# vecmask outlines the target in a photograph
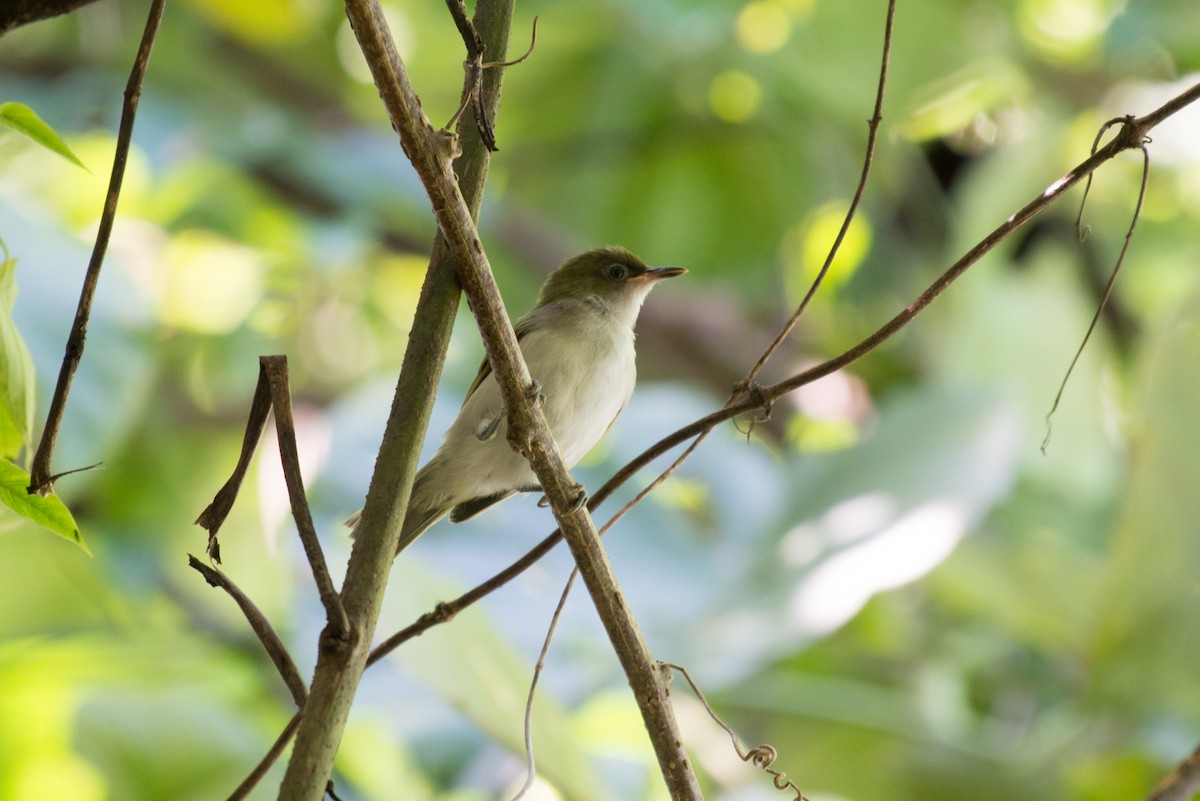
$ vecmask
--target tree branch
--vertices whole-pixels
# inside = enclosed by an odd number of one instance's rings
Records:
[[[460,295],[454,261],[439,232],[413,322],[398,384],[349,562],[341,596],[354,632],[351,642],[340,643],[323,635],[308,701],[297,725],[296,744],[280,790],[280,799],[317,801],[323,795],[347,716],[365,664],[396,547]],[[400,62],[378,5],[347,2],[347,14],[394,123],[397,88],[393,77]],[[477,136],[463,133],[463,153],[455,165],[472,216],[478,213],[489,162],[488,152]],[[502,55],[506,49],[512,14],[512,0],[478,0],[474,20],[488,50]],[[494,117],[498,106],[503,69],[485,70],[480,100],[467,116],[479,109]],[[261,776],[272,761],[270,753],[255,771]]]
[[[0,35],[14,28],[44,19],[72,12],[78,8],[96,1],[94,0],[8,0],[0,5]]]
[[[842,224],[818,273],[802,300],[771,343],[737,387],[743,390],[754,382],[761,370],[790,334],[820,287],[831,266],[852,223],[864,193],[873,162],[878,130],[883,118],[882,113],[890,58],[895,9],[895,0],[889,0],[885,21],[885,27],[879,76],[873,113],[868,122],[868,137],[859,180]]]
[[[574,503],[579,489],[565,466],[539,408],[531,402],[532,383],[470,214],[449,167],[457,142],[429,125],[401,62],[390,47],[386,74],[374,73],[402,144],[429,195],[440,228],[459,265],[459,277],[468,295],[508,412],[509,440],[527,457],[555,513],[638,702],[668,787],[674,799],[701,798],[669,701],[668,691],[625,603],[588,513]],[[348,15],[369,61],[374,62],[372,48],[387,30],[378,3],[371,0],[347,0]]]
[[[286,356],[262,356],[260,360],[259,376],[238,461],[230,477],[195,522],[209,532],[207,552],[215,562],[221,562],[217,533],[232,507],[264,428],[268,412],[274,410],[281,466],[288,490],[292,513],[326,613],[332,636],[342,639],[348,636],[349,622],[328,570],[305,495],[300,467],[288,378]]]
[[[1189,801],[1200,789],[1200,747],[1197,747],[1172,773],[1165,777],[1148,797],[1145,801]]]
[[[325,609],[328,625],[327,633],[331,638],[342,640],[349,636],[350,623],[338,592],[333,584],[315,528],[304,489],[300,467],[288,378],[286,356],[266,356],[260,358],[260,366],[270,388],[282,469],[288,491],[293,517],[317,586],[320,598]]]
[[[224,590],[238,605],[278,671],[298,708],[303,706],[307,696],[306,687],[295,664],[278,634],[258,607],[223,572],[205,564],[194,556],[189,555],[189,565],[203,576],[210,586]]]
[[[50,471],[50,465],[72,381],[84,349],[87,325],[96,288],[114,223],[138,104],[149,60],[165,7],[165,0],[153,0],[135,59],[124,94],[124,101],[108,189],[95,241],[73,323],[43,432],[31,466],[28,494],[48,495],[51,491],[54,478]]]
[[[283,752],[295,734],[299,724],[301,713],[297,711],[276,739],[268,751],[251,772],[228,797],[226,801],[244,801],[249,795],[257,784],[267,773]]]

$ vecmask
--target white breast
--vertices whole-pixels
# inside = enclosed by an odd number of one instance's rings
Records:
[[[572,467],[599,441],[631,396],[636,379],[635,355],[632,330],[623,326],[584,325],[582,329],[592,332],[586,337],[570,336],[570,346],[563,348],[564,338],[553,331],[531,333],[522,340],[522,349],[532,377],[540,381],[546,400],[543,411],[566,464]]]
[[[542,410],[566,464],[573,467],[601,438],[631,396],[636,379],[633,331],[628,324],[601,324],[603,310],[588,302],[546,306],[530,314],[538,316],[534,329],[521,338],[520,345],[531,375],[539,382],[546,401]],[[489,429],[504,407],[494,374],[488,375],[464,405],[428,468],[436,469],[437,479],[426,489],[432,502],[454,502],[538,483],[528,464],[507,442],[507,420],[502,420],[492,435],[481,439],[478,432]]]

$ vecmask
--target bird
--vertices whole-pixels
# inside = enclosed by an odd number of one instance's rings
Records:
[[[590,250],[567,260],[547,277],[539,291],[534,307],[513,325],[517,340],[536,387],[548,427],[568,468],[579,462],[608,431],[633,394],[636,378],[634,326],[647,295],[659,281],[687,273],[683,267],[650,267],[626,248],[610,246]],[[397,554],[447,514],[452,523],[463,522],[517,493],[540,491],[541,487],[527,460],[511,448],[507,438],[507,418],[500,388],[485,358],[437,452],[416,474],[397,547]],[[346,524],[356,530],[362,510],[349,517]],[[586,499],[581,487],[580,504]]]

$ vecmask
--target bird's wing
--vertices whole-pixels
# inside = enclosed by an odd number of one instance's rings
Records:
[[[491,495],[472,499],[458,504],[450,511],[450,519],[452,523],[460,523],[473,517],[495,504],[506,499],[519,492],[533,492],[542,489],[539,485],[535,484],[501,491]]]
[[[485,497],[473,499],[459,504],[451,510],[450,519],[452,523],[460,523],[473,517],[493,505],[511,496],[515,493],[509,489]]]
[[[469,388],[464,398],[464,406],[474,393],[491,372],[490,363],[485,355],[475,378]],[[528,315],[518,321],[513,328],[518,342],[533,329],[533,322]]]

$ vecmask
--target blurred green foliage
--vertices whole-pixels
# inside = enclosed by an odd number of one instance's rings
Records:
[[[1149,196],[1115,295],[1064,394],[1044,456],[1045,416],[1125,235],[1140,179],[1138,158],[1117,159],[1098,175],[1084,217],[1092,234],[1077,242],[1073,205],[1062,204],[1002,245],[877,354],[779,403],[750,437],[720,428],[674,479],[615,528],[606,542],[655,655],[687,665],[745,744],[773,743],[782,769],[814,799],[1122,799],[1140,797],[1200,740],[1196,604],[1200,278],[1200,118],[1189,110],[1155,130]],[[104,462],[58,484],[95,556],[0,510],[0,801],[222,798],[244,777],[291,715],[287,694],[233,605],[185,567],[205,541],[192,522],[233,467],[261,353],[288,353],[310,495],[335,571],[349,552],[341,520],[362,502],[434,227],[336,2],[183,0],[168,7],[142,101],[119,216],[55,462],[57,471]],[[523,51],[534,14],[541,18],[533,57],[507,73],[481,230],[510,308],[519,315],[558,260],[586,247],[620,242],[654,263],[687,265],[688,279],[653,296],[640,323],[642,385],[611,435],[577,471],[591,488],[651,442],[719,405],[802,295],[854,190],[876,81],[884,6],[821,0],[536,2],[518,4],[511,53]],[[961,253],[1085,156],[1103,119],[1152,110],[1200,70],[1200,4],[1179,0],[1122,5],[1108,0],[917,0],[899,5],[884,122],[865,204],[823,291],[764,377],[773,381],[851,346],[906,304]],[[145,4],[108,0],[0,38],[0,97],[28,105],[61,135],[91,174],[13,134],[0,135],[0,235],[9,251],[0,298],[33,356],[40,426],[60,360],[106,184],[124,85]],[[530,671],[570,559],[557,552],[509,587],[370,670],[364,682],[334,776],[342,799],[504,798],[523,780],[520,716]],[[637,713],[587,599],[578,593],[558,630],[534,713],[540,798],[662,799]],[[304,671],[311,669],[322,613],[290,522],[273,444],[265,442],[221,539],[227,571],[275,623]],[[506,565],[551,527],[529,497],[458,527],[438,526],[398,563],[380,625],[385,634]],[[461,43],[441,2],[387,4],[398,47],[435,125],[452,116],[461,84]],[[677,683],[674,698],[710,798],[740,801],[780,797]],[[464,309],[432,425],[431,450],[478,365],[480,346]],[[28,457],[21,411],[3,430],[6,456]],[[274,797],[278,767],[253,797]]]

